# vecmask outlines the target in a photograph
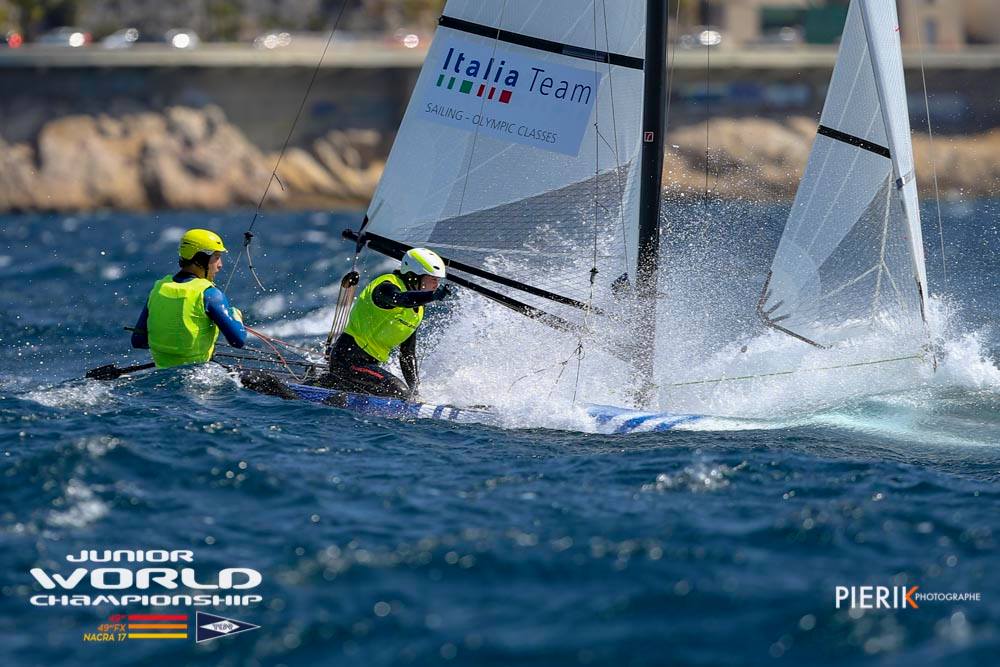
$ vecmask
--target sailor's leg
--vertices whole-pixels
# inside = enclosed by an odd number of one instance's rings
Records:
[[[330,372],[322,376],[316,381],[317,385],[333,389],[356,393],[405,399],[409,398],[411,393],[405,382],[386,370],[374,364],[355,364],[331,364]]]
[[[409,398],[411,393],[407,385],[404,381],[388,371],[376,365],[353,365],[349,367],[352,374],[352,379],[358,381],[367,387],[363,392],[373,395],[405,399]]]
[[[329,359],[329,372],[317,379],[315,384],[328,388],[357,393],[406,399],[410,398],[412,392],[404,381],[378,365],[375,359],[358,347],[353,338],[346,334],[342,334],[332,349]]]

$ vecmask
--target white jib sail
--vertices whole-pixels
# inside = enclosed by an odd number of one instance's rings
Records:
[[[634,275],[638,197],[638,161],[642,104],[645,0],[449,0],[415,87],[381,181],[370,206],[367,231],[409,245],[425,245],[454,260],[481,267],[585,303],[590,297],[591,268],[597,265],[596,302],[606,295],[613,280],[625,272]],[[518,292],[515,297],[567,317],[574,311]]]
[[[852,0],[817,136],[773,263],[759,310],[768,324],[823,347],[881,326],[897,331],[922,331],[926,293],[926,274],[895,0]]]

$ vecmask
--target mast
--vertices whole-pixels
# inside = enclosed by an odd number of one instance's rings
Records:
[[[639,205],[636,290],[641,310],[637,323],[638,365],[643,378],[639,396],[647,402],[653,384],[656,317],[656,301],[659,249],[659,221],[662,192],[662,176],[664,155],[666,47],[668,24],[668,0],[647,0],[646,21],[642,131],[643,137],[640,160],[640,200]]]

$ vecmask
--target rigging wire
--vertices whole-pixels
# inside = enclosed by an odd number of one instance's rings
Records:
[[[480,132],[480,125],[476,124],[473,136],[472,146],[469,152],[469,157],[468,166],[466,170],[459,205],[458,216],[461,216],[464,208],[464,203],[471,174],[474,156]],[[491,56],[491,60],[495,58],[500,39],[500,34],[506,10],[509,0],[505,0],[501,9],[497,25],[497,32],[493,44]],[[484,114],[487,98],[484,94],[481,99],[480,118],[482,118]]]
[[[591,315],[590,308],[593,304],[594,288],[597,273],[598,233],[600,210],[600,147],[602,138],[600,130],[599,103],[595,105],[594,113],[595,149],[595,164],[593,214],[593,251],[588,300],[588,309],[585,315],[585,328],[589,328]],[[581,331],[576,349],[577,363],[573,394],[574,405],[577,398],[582,369],[583,353],[583,335]],[[598,39],[597,0],[592,3],[593,11],[593,23],[594,51],[598,51]],[[594,61],[594,68],[595,79],[599,79],[600,75],[598,63]],[[610,45],[606,43],[606,47],[610,52]]]
[[[546,397],[546,401],[550,399],[555,389],[561,380],[562,375],[571,359],[576,356],[578,360],[577,367],[576,385],[574,387],[573,402],[575,405],[577,394],[581,367],[584,354],[584,349],[582,339],[577,347],[561,365],[560,371],[552,387]]]
[[[706,36],[706,72],[705,95],[705,107],[706,111],[705,126],[705,149],[704,168],[705,172],[704,203],[706,214],[709,201],[709,179],[710,139],[711,103],[711,91],[710,87],[711,83],[711,38]]]
[[[674,43],[670,45],[670,64],[667,70],[667,107],[663,119],[663,147],[671,145],[667,141],[667,131],[670,126],[670,104],[673,99],[674,89],[674,69],[677,65],[677,44],[680,40],[674,37]],[[674,13],[674,27],[675,31],[680,24],[681,16],[681,1],[677,0],[677,8]],[[667,216],[667,225],[663,232],[670,232],[670,226],[673,222],[673,216]]]
[[[254,330],[248,327],[247,330],[256,337],[265,343],[272,351],[277,358],[279,363],[283,366],[292,378],[301,383],[302,378],[300,378],[292,371],[290,366],[276,346],[269,337]]]
[[[308,358],[312,355],[317,354],[317,350],[300,346],[269,336],[257,330],[245,326],[246,329],[257,337],[280,345],[285,348],[295,351],[301,357]]]
[[[217,358],[224,358],[245,361],[251,361],[263,364],[268,363],[278,363],[273,356],[265,353],[251,354],[236,354],[217,352],[213,354],[213,360]],[[303,361],[285,360],[287,365],[306,368],[307,373],[309,369],[315,369],[316,365],[312,363]]]
[[[302,347],[267,335],[249,326],[245,326],[246,331],[262,342],[271,350],[270,354],[253,350],[239,350],[243,356],[221,353],[215,355],[215,356],[280,365],[297,382],[303,382],[308,376],[319,365],[315,359],[316,351],[312,349]],[[279,351],[279,346],[294,352],[303,361],[289,360]],[[292,366],[306,367],[305,373],[301,378],[292,370]]]
[[[613,82],[613,69],[609,58],[607,63],[610,104],[610,108],[612,119],[612,129],[614,140],[614,146],[613,150],[615,159],[617,180],[619,196],[619,215],[622,233],[624,268],[624,273],[628,273],[630,265],[628,255],[627,232],[625,218],[625,201],[624,184],[622,180],[621,162],[615,104],[615,98]],[[607,11],[607,0],[602,3],[606,49],[610,54],[611,48],[608,28]],[[596,27],[595,29],[595,52],[596,48]],[[599,131],[600,136],[607,143],[607,141]]]
[[[710,214],[709,210],[710,198],[709,192],[710,162],[710,134],[711,112],[711,60],[712,36],[707,34],[704,38],[706,51],[705,107],[705,141],[704,164],[705,180],[703,201],[704,223],[701,229],[701,238],[704,242],[710,223]],[[708,31],[708,25],[705,30]]]
[[[243,246],[235,262],[225,285],[227,291],[245,253],[248,259],[248,269],[262,292],[266,290],[256,273],[250,251],[250,245],[253,238],[253,230],[273,183],[277,181],[284,192],[285,187],[278,176],[278,170],[301,116],[325,58],[350,0],[343,0],[336,18],[320,57],[313,71],[306,89],[278,156],[262,195],[259,200],[248,228],[244,233]]]
[[[600,195],[601,175],[600,151],[602,142],[612,151],[615,162],[615,171],[618,187],[618,207],[622,227],[625,268],[626,275],[629,267],[628,258],[627,235],[624,216],[625,198],[621,175],[621,164],[619,147],[613,83],[613,71],[610,59],[607,61],[612,132],[614,137],[614,148],[600,130],[599,103],[595,107],[594,113],[595,147],[594,208],[592,254],[592,264],[589,274],[588,308],[585,314],[584,330],[590,330],[592,325],[594,295],[597,275],[599,228],[601,209],[611,213],[610,209],[602,204]],[[578,360],[574,385],[573,402],[577,400],[584,356],[584,339],[581,331],[574,354]],[[607,0],[603,0],[602,9],[605,47],[610,53],[610,44],[607,15]],[[597,4],[596,0],[593,4],[593,27],[594,51],[598,52],[598,19]],[[595,60],[594,65],[595,80],[600,78],[599,65]],[[556,385],[563,374],[561,370],[556,381]]]
[[[659,388],[679,387],[719,383],[731,381],[740,381],[798,374],[808,372],[823,371],[870,366],[913,360],[926,361],[926,356],[921,354],[907,356],[875,360],[823,367],[813,367],[767,373],[762,374],[687,381],[658,385]]]
[[[944,237],[937,167],[936,165],[934,139],[925,70],[923,41],[920,35],[920,27],[918,23],[915,33],[917,37],[917,41],[920,59],[921,74],[929,140],[930,160],[932,167],[940,247],[942,270],[942,279],[943,285],[947,290],[947,272]]]
[[[511,384],[507,391],[508,395],[512,391],[515,385],[523,380],[535,375],[541,374],[553,369],[559,367],[560,371],[547,395],[547,399],[551,397],[552,393],[558,385],[567,365],[571,362],[574,356],[582,355],[584,350],[581,342],[574,351],[564,360],[527,373],[515,379]]]

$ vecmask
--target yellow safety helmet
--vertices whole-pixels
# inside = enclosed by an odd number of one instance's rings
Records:
[[[222,240],[218,234],[209,230],[201,229],[190,229],[182,237],[179,246],[178,253],[181,258],[185,260],[190,260],[198,253],[205,253],[210,255],[216,252],[227,252]]]

